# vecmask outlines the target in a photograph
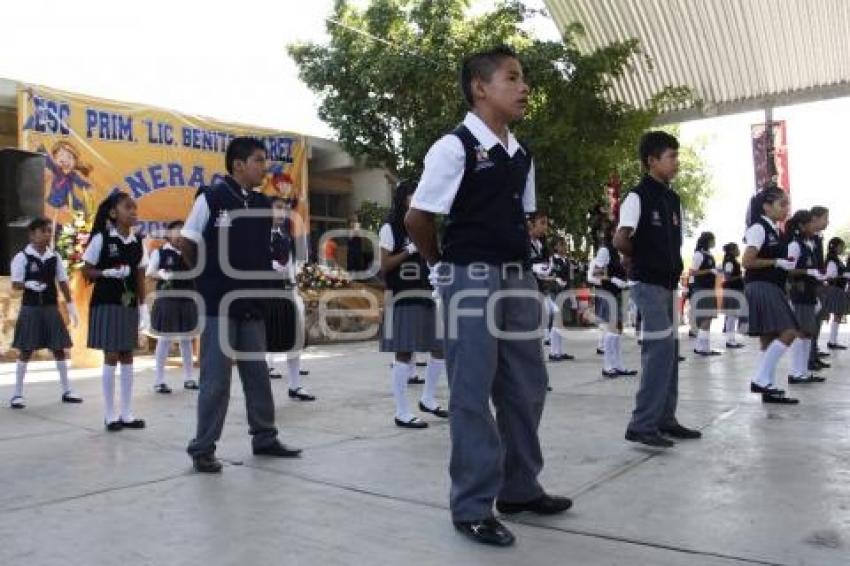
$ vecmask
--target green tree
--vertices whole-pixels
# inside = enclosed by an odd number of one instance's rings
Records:
[[[528,141],[535,159],[538,205],[548,210],[555,226],[581,236],[587,232],[589,209],[603,200],[603,185],[610,175],[634,160],[636,142],[664,107],[681,103],[691,95],[687,89],[671,87],[657,94],[642,110],[614,100],[610,95],[611,81],[629,71],[632,58],[642,56],[636,40],[612,44],[591,53],[580,53],[573,39],[583,31],[577,24],[566,31],[563,42],[547,42],[534,39],[521,26],[531,12],[518,0],[510,0],[497,5],[492,11],[475,17],[468,15],[469,0],[372,0],[365,9],[358,9],[344,0],[337,0],[328,24],[329,44],[301,44],[288,47],[299,68],[301,79],[322,98],[319,114],[337,133],[341,144],[349,153],[364,157],[369,164],[383,166],[403,178],[419,175],[426,152],[435,141],[461,121],[467,109],[458,89],[457,74],[462,57],[474,51],[504,43],[519,51],[532,91],[527,117],[515,127],[518,135]]]

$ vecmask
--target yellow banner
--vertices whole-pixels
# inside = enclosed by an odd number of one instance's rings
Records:
[[[137,202],[140,222],[145,233],[154,233],[170,221],[185,219],[192,205],[197,188],[211,184],[225,173],[224,155],[227,144],[233,137],[247,135],[258,137],[266,146],[271,166],[263,187],[263,192],[292,200],[307,227],[307,151],[305,138],[296,134],[221,122],[142,105],[116,102],[35,86],[20,86],[18,92],[19,148],[42,153],[46,156],[44,215],[62,225],[72,220],[74,211],[83,211],[87,219],[93,215],[99,202],[114,190],[130,193]]]

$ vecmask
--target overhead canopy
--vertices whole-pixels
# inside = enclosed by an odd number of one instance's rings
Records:
[[[662,121],[676,121],[752,110],[850,95],[850,0],[545,0],[558,28],[563,32],[571,23],[578,22],[585,28],[585,35],[576,38],[579,49],[587,51],[618,41],[638,38],[643,52],[652,59],[652,66],[640,58],[634,61],[634,71],[617,80],[614,87],[614,97],[642,108],[655,93],[667,86],[689,86],[703,104],[672,110],[663,116]]]

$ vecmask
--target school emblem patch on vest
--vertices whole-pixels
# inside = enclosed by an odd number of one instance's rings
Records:
[[[672,215],[672,222],[673,226],[679,226],[679,218],[678,214],[674,212]]]
[[[660,213],[658,210],[653,210],[652,215],[652,219],[651,221],[654,226],[661,226],[662,224]]]
[[[118,257],[119,253],[119,252],[117,244],[113,243],[109,243],[108,247],[108,251],[109,257]]]
[[[476,161],[475,171],[479,171],[494,166],[494,163],[489,159],[489,155],[488,150],[481,145],[477,145],[474,149],[475,153]]]

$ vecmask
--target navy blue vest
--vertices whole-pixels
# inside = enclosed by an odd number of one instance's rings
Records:
[[[283,265],[287,265],[292,257],[294,252],[294,239],[292,235],[291,222],[287,217],[279,229],[273,229],[271,236],[271,253],[272,259]]]
[[[397,267],[384,275],[386,288],[394,295],[411,290],[430,290],[431,286],[428,281],[429,269],[422,255],[417,253],[410,256]],[[387,224],[391,228],[393,237],[394,247],[390,254],[395,255],[401,253],[410,240],[402,224],[397,222],[391,222]],[[400,299],[394,303],[398,305],[428,303],[432,302],[430,298],[409,297]]]
[[[835,279],[831,279],[829,282],[830,285],[844,289],[846,284],[846,280],[842,278],[842,276],[846,270],[846,266],[844,264],[839,258],[837,254],[830,254],[826,259],[827,263],[831,261],[835,263],[837,267],[837,275]]]
[[[272,288],[271,280],[238,279],[226,275],[222,269],[221,254],[226,253],[231,267],[236,270],[269,272],[271,278],[271,255],[269,242],[272,224],[270,200],[263,194],[252,190],[244,197],[237,182],[228,176],[222,181],[204,190],[203,195],[210,209],[210,218],[202,234],[206,245],[206,260],[201,274],[197,281],[197,289],[206,302],[207,316],[219,316],[223,314],[235,318],[263,318],[265,300],[261,299],[242,299],[232,302],[227,313],[220,313],[221,299],[230,291]],[[267,216],[234,218],[231,212],[247,209],[266,210]],[[219,243],[221,230],[227,230],[227,250],[220,249]]]
[[[129,275],[122,279],[99,277],[95,282],[91,301],[91,305],[107,304],[134,307],[138,306],[138,299],[136,286],[137,282],[136,273],[144,254],[142,236],[136,235],[133,241],[126,243],[118,236],[102,233],[103,243],[96,268],[101,271],[127,265],[130,269]]]
[[[694,289],[714,289],[716,277],[713,271],[715,269],[716,265],[714,258],[708,250],[697,250],[702,254],[703,258],[702,262],[700,266],[695,266],[697,271],[710,270],[713,272],[694,276]]]
[[[41,294],[25,288],[23,293],[22,302],[23,306],[56,305],[57,303],[56,271],[58,258],[55,254],[44,261],[33,255],[23,252],[26,259],[24,282],[29,281],[37,281],[48,285]]]
[[[189,270],[183,259],[182,254],[176,250],[169,248],[161,247],[159,250],[159,268],[171,273],[178,272],[184,272]],[[194,281],[190,279],[172,279],[167,281],[161,280],[157,281],[157,290],[175,289],[180,290],[191,290],[195,288]]]
[[[765,239],[759,250],[757,257],[761,259],[787,259],[787,244],[781,236],[764,218],[761,217],[755,222],[763,226],[765,234]],[[787,276],[785,271],[777,267],[773,266],[771,267],[755,268],[747,269],[745,277],[746,282],[762,281],[772,283],[784,289]]]
[[[724,279],[723,288],[725,289],[744,290],[744,283],[742,277],[742,271],[740,263],[737,259],[731,256],[726,256],[724,259],[724,271],[726,263],[732,263],[732,270],[731,274],[727,274],[728,279]]]
[[[622,290],[609,279],[614,278],[618,278],[625,281],[627,278],[626,270],[623,268],[619,252],[615,249],[613,245],[605,245],[609,253],[609,262],[606,268],[607,279],[602,281],[600,288],[613,295],[618,296],[622,294]]]
[[[523,144],[511,159],[501,143],[486,151],[465,125],[460,125],[453,133],[463,144],[466,156],[464,175],[444,226],[442,259],[447,262],[465,265],[480,262],[496,265],[517,262],[527,263],[529,253],[529,242],[522,200],[532,161],[531,154]]]
[[[632,237],[633,251],[631,276],[634,280],[675,290],[683,269],[681,254],[682,234],[681,203],[678,195],[666,185],[645,174],[641,181],[633,190],[640,198],[641,206],[640,219]]]
[[[818,284],[817,279],[808,275],[798,274],[794,274],[789,277],[790,281],[790,296],[793,303],[798,304],[805,304],[812,305],[817,303],[817,290]],[[800,249],[800,255],[796,264],[796,269],[801,270],[815,269],[816,261],[816,252],[808,247],[802,237],[795,237],[793,241],[797,242]]]

